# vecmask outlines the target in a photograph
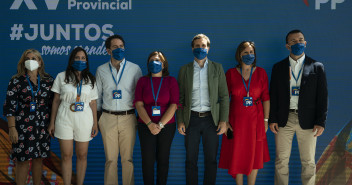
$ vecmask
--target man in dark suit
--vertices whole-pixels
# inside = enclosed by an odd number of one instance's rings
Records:
[[[272,70],[270,89],[270,97],[271,103],[269,121],[271,131],[275,133],[276,147],[275,176],[275,185],[287,185],[289,178],[289,169],[288,165],[291,152],[292,140],[295,133],[296,135],[299,149],[302,168],[301,179],[303,185],[315,185],[315,174],[316,170],[315,159],[316,140],[324,131],[327,114],[328,99],[327,82],[323,64],[305,55],[304,50],[307,43],[301,30],[291,30],[286,37],[286,47],[290,52],[290,56],[275,64]]]
[[[222,65],[208,60],[207,55],[210,48],[210,40],[205,34],[198,34],[193,39],[191,44],[195,59],[181,68],[179,73],[178,80],[180,92],[179,102],[183,107],[177,110],[177,114],[178,130],[180,134],[185,135],[186,159],[186,181],[187,185],[198,185],[198,169],[197,165],[200,140],[202,138],[204,154],[204,180],[203,184],[208,185],[214,185],[216,180],[217,166],[217,154],[219,142],[219,136],[227,131],[226,121],[228,121],[229,107],[229,98],[226,80]]]

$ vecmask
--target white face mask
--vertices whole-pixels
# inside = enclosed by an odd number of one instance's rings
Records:
[[[29,71],[33,71],[39,68],[39,63],[35,60],[26,60],[25,62],[25,66]]]

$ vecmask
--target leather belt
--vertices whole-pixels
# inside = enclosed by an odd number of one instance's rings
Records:
[[[206,117],[211,115],[211,111],[203,112],[201,112],[191,111],[191,115],[199,117]]]
[[[103,112],[115,115],[123,115],[134,114],[135,112],[135,110],[133,109],[125,111],[110,111],[103,109],[102,110]]]
[[[298,114],[298,109],[289,109],[289,113],[290,112]]]

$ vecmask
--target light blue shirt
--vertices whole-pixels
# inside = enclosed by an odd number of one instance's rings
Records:
[[[142,76],[142,72],[139,66],[131,62],[124,60],[120,64],[120,69],[118,72],[114,66],[112,69],[112,74],[110,70],[109,64],[112,66],[111,61],[108,62],[98,67],[96,74],[96,80],[98,92],[97,110],[100,111],[103,109],[110,111],[126,111],[132,109],[134,109],[133,104],[135,89],[138,79]],[[122,99],[113,99],[112,91],[117,89],[122,91]],[[125,61],[126,65],[123,74],[119,83],[118,87],[116,87],[116,84],[111,75],[115,76],[116,82],[119,80]]]
[[[192,93],[192,101],[191,110],[193,111],[202,112],[209,111],[211,110],[210,103],[209,95],[208,80],[208,60],[207,58],[202,69],[196,61],[194,61],[193,86]]]

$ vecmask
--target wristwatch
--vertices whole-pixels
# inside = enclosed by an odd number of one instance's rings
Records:
[[[161,129],[164,128],[164,124],[163,123],[159,121],[159,125]]]

